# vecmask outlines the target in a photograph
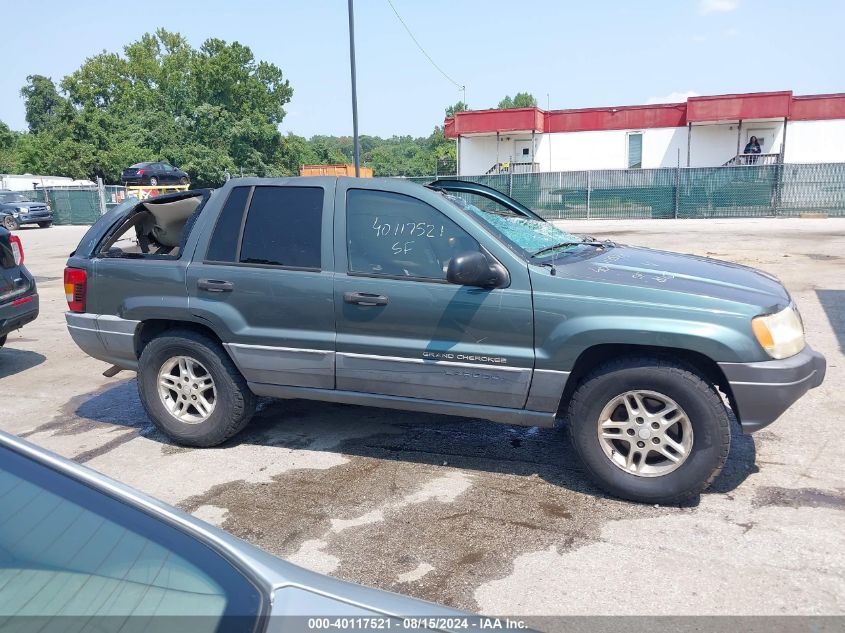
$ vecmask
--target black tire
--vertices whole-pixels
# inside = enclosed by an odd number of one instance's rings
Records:
[[[7,335],[2,335],[4,336],[0,336],[0,348],[2,348],[5,344],[7,340]]]
[[[186,185],[189,183],[189,179],[188,178],[183,176],[179,180],[179,184],[182,185]]]
[[[706,489],[719,474],[727,458],[730,445],[729,420],[725,406],[713,386],[693,368],[672,360],[654,357],[631,357],[604,363],[582,380],[571,398],[568,410],[569,428],[574,447],[588,473],[597,485],[614,496],[642,503],[679,504],[690,500]],[[598,433],[600,415],[605,406],[622,394],[635,390],[651,391],[668,396],[683,409],[692,429],[692,445],[685,460],[673,470],[662,475],[647,477],[629,472],[612,461],[602,448]]]
[[[40,228],[50,228],[52,225],[52,221],[45,221],[43,222],[39,222],[37,223]]]
[[[17,230],[20,226],[19,221],[11,215],[5,215],[2,219],[2,226],[6,229],[10,231]]]
[[[167,331],[147,344],[140,357],[138,372],[138,386],[140,398],[146,412],[155,426],[181,446],[208,447],[217,445],[232,437],[245,427],[255,412],[256,398],[224,349],[214,340],[202,334],[189,330],[176,329]],[[191,424],[181,421],[167,410],[159,395],[158,388],[159,371],[166,362],[175,356],[187,356],[196,360],[204,366],[214,381],[216,393],[215,407],[205,421]]]
[[[149,184],[152,186],[157,186],[158,184],[158,179],[154,176],[149,178]]]

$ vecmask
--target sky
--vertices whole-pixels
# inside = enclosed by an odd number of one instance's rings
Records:
[[[457,83],[466,86],[466,100],[473,109],[493,108],[504,95],[524,91],[534,94],[540,106],[552,109],[683,101],[687,95],[786,90],[799,94],[845,92],[843,77],[845,2],[838,0],[592,0],[391,0],[428,55]],[[43,74],[58,82],[89,57],[104,50],[113,52],[159,27],[182,33],[196,48],[209,36],[249,45],[257,58],[277,64],[295,90],[280,129],[309,137],[315,134],[350,135],[351,125],[347,0],[263,1],[176,0],[160,3],[72,1],[2,0],[4,62],[0,68],[0,119],[13,129],[26,130],[23,101],[18,93],[29,74]],[[437,70],[417,48],[386,0],[355,0],[355,13],[360,133],[386,136],[397,134],[427,135],[443,120],[444,108],[462,98],[463,93]]]

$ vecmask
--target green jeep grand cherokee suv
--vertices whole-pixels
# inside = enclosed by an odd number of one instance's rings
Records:
[[[806,345],[799,312],[784,287],[772,276],[750,268],[709,259],[585,239],[564,232],[497,190],[458,180],[438,180],[426,187],[397,180],[322,178],[234,179],[217,191],[191,191],[128,202],[104,215],[83,238],[65,271],[69,332],[84,351],[119,368],[137,370],[141,401],[154,424],[180,444],[209,447],[225,441],[248,424],[258,396],[313,399],[475,417],[510,424],[550,427],[563,418],[587,471],[606,491],[624,498],[651,503],[676,503],[697,494],[717,476],[729,453],[729,406],[745,433],[767,426],[825,376],[825,359]]]

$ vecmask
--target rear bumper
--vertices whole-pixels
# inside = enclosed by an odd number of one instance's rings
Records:
[[[15,301],[26,301],[16,305],[13,301],[0,306],[0,336],[3,336],[13,331],[18,329],[36,319],[39,313],[39,298],[37,293],[20,297],[16,297]]]
[[[92,357],[125,369],[136,370],[138,362],[135,347],[135,333],[140,322],[109,315],[100,315],[85,313],[65,312],[68,330],[75,343],[86,353]]]
[[[732,403],[744,433],[752,433],[765,427],[772,423],[809,390],[818,386],[823,382],[826,371],[826,361],[824,356],[808,346],[791,358],[751,363],[719,363],[730,385],[733,395]]]

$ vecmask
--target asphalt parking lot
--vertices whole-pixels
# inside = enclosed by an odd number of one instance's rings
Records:
[[[845,614],[845,244],[845,219],[756,219],[752,220],[606,221],[564,223],[569,230],[624,242],[710,256],[763,268],[781,278],[800,306],[810,344],[828,357],[828,378],[772,426],[751,437],[735,435],[728,465],[711,490],[687,508],[641,506],[604,497],[585,478],[562,431],[521,428],[433,415],[299,401],[265,401],[250,426],[232,441],[214,450],[175,447],[153,429],[142,411],[132,373],[103,378],[106,365],[85,356],[71,341],[64,324],[63,266],[86,227],[20,230],[29,269],[38,277],[42,311],[38,321],[13,334],[0,352],[0,426],[190,512],[295,563],[342,578],[470,610],[502,615],[579,614],[757,614]]]

